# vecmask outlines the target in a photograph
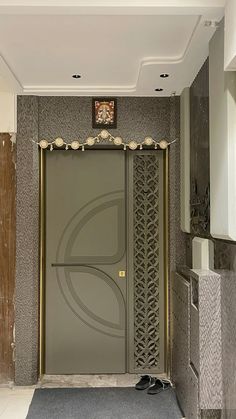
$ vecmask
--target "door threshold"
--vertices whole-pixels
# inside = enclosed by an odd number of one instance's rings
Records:
[[[136,384],[140,377],[140,374],[132,374],[126,373],[124,374],[91,374],[69,375],[50,375],[46,374],[42,376],[40,382],[39,380],[38,386],[43,388],[68,387],[78,387],[82,388],[93,387],[132,387]],[[165,378],[165,374],[161,375],[156,375],[160,378]]]
[[[139,376],[136,374],[90,374],[68,375],[50,375],[46,374],[41,377],[41,379],[39,383],[40,387],[79,387],[83,388],[90,387],[132,387],[136,383]]]

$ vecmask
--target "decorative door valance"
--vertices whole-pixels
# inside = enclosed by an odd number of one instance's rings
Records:
[[[76,139],[69,143],[64,140],[63,138],[59,137],[52,141],[48,141],[47,139],[42,139],[37,143],[41,149],[49,149],[51,150],[61,148],[76,150],[80,150],[84,151],[86,147],[91,147],[102,143],[114,145],[118,147],[122,147],[125,151],[127,149],[134,150],[138,149],[142,150],[143,146],[152,148],[157,149],[165,149],[175,142],[176,140],[169,142],[164,138],[158,141],[153,139],[151,136],[147,136],[143,141],[139,142],[135,140],[131,140],[126,142],[119,136],[114,137],[110,132],[104,129],[97,136],[93,137],[91,136],[86,139],[86,141],[82,142],[78,139]]]

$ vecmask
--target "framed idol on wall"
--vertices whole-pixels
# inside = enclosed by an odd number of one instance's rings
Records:
[[[117,126],[117,102],[116,98],[112,98],[104,97],[102,98],[93,98],[92,101],[92,110],[93,124],[93,128],[116,128]]]

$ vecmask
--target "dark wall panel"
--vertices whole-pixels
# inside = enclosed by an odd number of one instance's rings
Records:
[[[190,196],[191,204],[191,234],[207,237],[210,235],[210,214],[209,189],[210,185],[209,152],[209,65],[207,60],[202,67],[190,88],[190,170],[191,192]]]

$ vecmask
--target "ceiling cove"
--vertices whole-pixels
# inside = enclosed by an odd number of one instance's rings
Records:
[[[19,0],[0,1],[0,90],[12,91],[19,94],[36,95],[67,95],[90,96],[106,95],[123,96],[169,96],[173,94],[180,94],[183,88],[190,85],[208,55],[208,43],[224,13],[224,0],[168,0],[164,1],[148,0],[91,1]],[[164,73],[170,75],[164,79],[159,76]],[[73,78],[76,73],[82,77]]]

